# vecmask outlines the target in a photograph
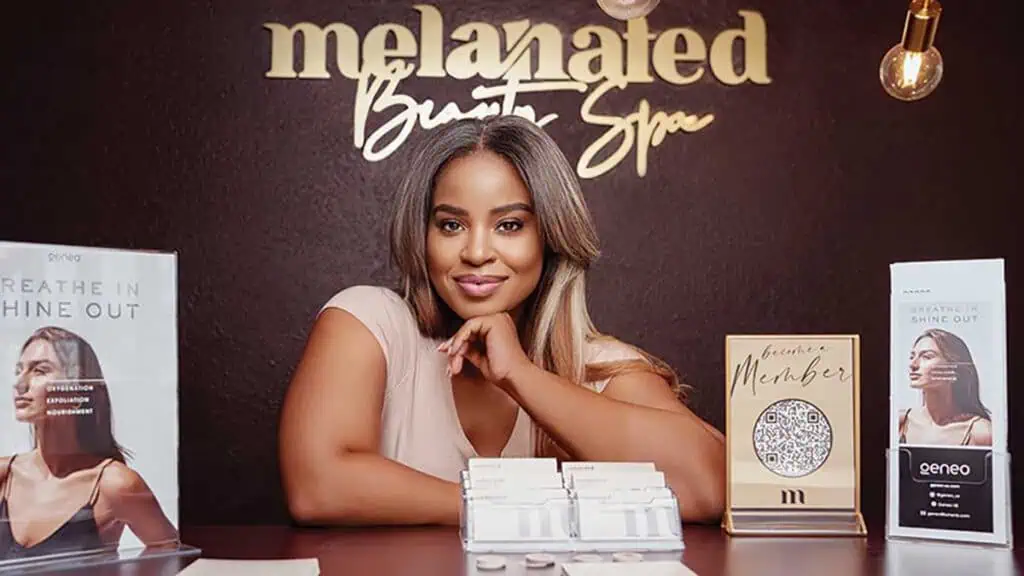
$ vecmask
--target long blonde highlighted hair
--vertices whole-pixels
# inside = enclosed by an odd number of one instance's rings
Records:
[[[448,338],[463,321],[436,294],[429,278],[426,256],[426,238],[435,180],[448,161],[486,149],[502,157],[513,165],[531,194],[545,247],[543,271],[538,285],[526,303],[525,325],[520,328],[522,343],[529,358],[538,366],[580,385],[635,371],[648,371],[661,376],[678,396],[685,397],[685,388],[668,364],[639,348],[622,343],[636,351],[642,359],[586,364],[586,344],[618,340],[599,332],[593,323],[586,304],[586,272],[599,256],[598,238],[576,175],[555,141],[535,123],[516,116],[500,116],[483,119],[460,119],[425,133],[408,166],[397,193],[391,224],[390,241],[391,258],[401,274],[403,296],[412,308],[422,334],[429,338]],[[539,429],[535,429],[535,453],[550,455],[554,445]]]

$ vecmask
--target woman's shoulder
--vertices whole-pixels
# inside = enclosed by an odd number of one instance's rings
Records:
[[[369,285],[354,285],[338,291],[321,307],[320,314],[329,309],[338,309],[346,311],[354,316],[374,332],[385,331],[392,329],[408,330],[416,328],[416,321],[411,306],[394,290],[383,286]]]
[[[396,291],[382,286],[366,285],[354,285],[337,292],[323,305],[320,314],[331,309],[343,310],[356,318],[376,339],[389,363],[397,358],[403,358],[416,349],[415,342],[421,337],[419,327],[411,306]]]
[[[992,422],[987,418],[979,416],[973,423],[970,429],[971,439],[972,444],[988,446],[992,444]]]
[[[633,360],[646,360],[640,349],[617,338],[607,335],[599,335],[589,339],[585,344],[585,356],[587,364],[592,364]]]
[[[914,406],[909,408],[901,408],[898,413],[899,417],[900,425],[908,420],[909,420],[911,414],[914,410]]]
[[[926,413],[924,406],[919,405],[901,409],[899,413],[899,426],[918,428],[929,424],[930,419]]]
[[[16,453],[6,456],[0,457],[0,483],[9,475],[13,474],[16,469],[18,472],[19,476],[27,473],[29,469],[25,465],[30,463],[35,456],[35,451],[28,451],[30,452]]]
[[[118,501],[150,491],[141,475],[126,464],[119,461],[112,461],[102,467],[98,485],[100,493],[109,500]]]
[[[584,345],[584,354],[586,369],[585,377],[587,386],[598,393],[603,392],[613,377],[621,372],[623,366],[621,362],[637,361],[646,362],[647,360],[638,348],[614,337],[603,335],[598,335],[587,340]]]
[[[341,289],[330,297],[323,306],[321,310],[331,308],[380,308],[409,310],[408,306],[402,297],[394,290],[385,286],[361,284],[357,284]]]

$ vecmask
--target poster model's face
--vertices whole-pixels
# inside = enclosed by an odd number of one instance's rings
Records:
[[[921,339],[914,347],[911,353],[909,369],[909,375],[912,388],[921,389],[934,388],[955,380],[954,367],[943,358],[934,340],[929,337]]]
[[[427,261],[431,281],[443,301],[462,319],[508,311],[514,313],[538,285],[543,268],[544,246],[530,193],[511,164],[493,152],[481,151],[451,161],[437,177],[427,229]]]
[[[16,421],[30,423],[42,419],[46,413],[46,402],[47,390],[53,381],[63,379],[61,364],[51,343],[45,340],[38,339],[29,344],[21,355],[15,367],[14,405]]]

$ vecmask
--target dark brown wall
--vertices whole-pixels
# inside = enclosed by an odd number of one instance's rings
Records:
[[[345,21],[364,33],[379,21],[419,25],[410,1],[59,2],[25,3],[5,20],[2,51],[3,158],[0,164],[0,236],[6,239],[173,250],[180,254],[181,514],[185,522],[275,522],[285,520],[276,467],[276,417],[288,379],[318,306],[343,286],[389,281],[383,223],[387,198],[403,154],[379,163],[366,163],[352,145],[354,82],[341,78],[318,82],[266,80],[270,42],[262,22]],[[633,153],[615,170],[583,185],[602,237],[604,257],[590,276],[591,306],[599,327],[667,358],[698,390],[693,407],[719,427],[723,426],[723,339],[726,333],[797,332],[861,333],[863,340],[864,503],[869,523],[879,529],[883,520],[888,387],[888,263],[905,259],[1007,257],[1010,346],[1021,340],[1018,216],[1008,205],[1021,186],[1017,139],[1024,128],[1014,84],[1021,56],[1015,30],[1010,1],[948,1],[938,36],[947,74],[935,95],[910,105],[886,97],[876,77],[880,57],[900,36],[905,5],[899,1],[803,2],[665,0],[649,20],[654,30],[691,25],[706,37],[738,24],[737,9],[759,9],[767,19],[770,85],[726,88],[708,76],[694,86],[636,85],[607,101],[622,115],[646,97],[655,107],[714,112],[716,121],[698,134],[670,136],[651,153],[647,177],[636,176]],[[589,0],[440,1],[447,32],[472,19],[500,23],[522,17],[549,21],[567,34],[587,23],[618,27]],[[521,100],[560,117],[549,129],[573,161],[604,129],[579,121],[580,95],[566,93]],[[406,90],[420,98],[466,102],[474,81],[410,80]],[[1009,375],[1021,372],[1020,356],[1010,353]],[[1011,385],[1011,407],[1024,402]],[[1011,446],[1020,445],[1020,427],[1012,433]]]

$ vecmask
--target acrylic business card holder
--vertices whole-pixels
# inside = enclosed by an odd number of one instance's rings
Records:
[[[462,514],[460,531],[464,548],[469,553],[668,551],[683,550],[682,529],[677,499],[667,486],[631,486],[624,476],[596,477],[576,482],[560,473],[526,476],[475,478],[466,470],[462,475]]]
[[[465,470],[462,475],[462,504],[461,533],[465,550],[470,552],[571,551],[571,505],[568,492],[562,485],[560,475],[540,477],[496,477],[474,478]]]
[[[682,528],[677,500],[669,488],[626,488],[620,489],[590,488],[570,490],[575,511],[577,550],[598,552],[623,550],[640,551],[674,551],[683,549]]]

